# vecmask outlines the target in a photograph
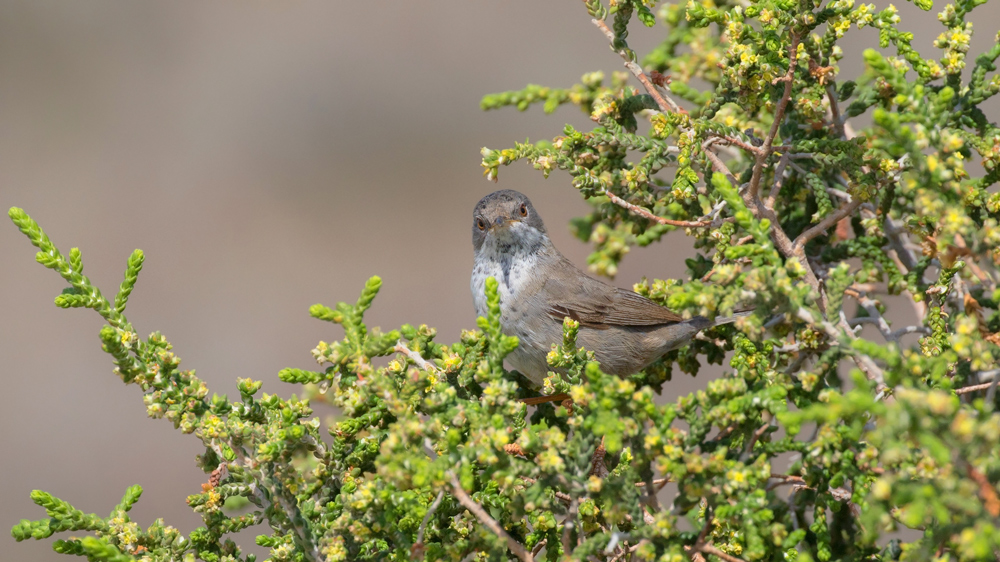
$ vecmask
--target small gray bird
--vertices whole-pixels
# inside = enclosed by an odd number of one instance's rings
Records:
[[[548,371],[546,357],[552,346],[562,341],[562,324],[565,316],[580,322],[577,344],[593,352],[603,371],[610,374],[625,375],[640,371],[666,353],[683,345],[703,329],[734,321],[736,317],[709,319],[700,316],[685,320],[679,315],[634,292],[614,287],[587,276],[557,250],[548,237],[542,220],[526,196],[514,190],[502,190],[489,194],[478,202],[473,213],[472,234],[475,257],[471,286],[477,315],[486,316],[485,280],[492,275],[498,282],[502,329],[505,334],[519,337],[519,346],[507,358],[509,364],[536,384],[541,384]]]

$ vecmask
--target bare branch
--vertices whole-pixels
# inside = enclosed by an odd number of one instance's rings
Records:
[[[531,552],[523,545],[518,542],[506,532],[500,524],[495,520],[477,503],[466,492],[455,474],[451,472],[450,479],[452,491],[459,502],[483,524],[489,530],[506,541],[508,548],[523,562],[534,562],[534,558]]]
[[[784,172],[790,161],[790,152],[785,152],[779,160],[779,161],[774,174],[774,182],[768,195],[764,203],[765,207],[773,210],[776,198],[784,182]]]
[[[797,53],[799,41],[799,34],[793,33],[791,39],[791,44],[789,48],[789,67],[784,77],[777,79],[785,82],[785,88],[782,97],[775,110],[774,119],[770,130],[765,138],[763,144],[756,154],[756,158],[750,182],[748,193],[749,198],[756,200],[758,196],[760,183],[767,160],[773,152],[773,143],[785,115],[786,110],[791,97],[793,86],[793,79],[797,64]]]
[[[796,314],[799,318],[807,323],[821,328],[828,337],[835,342],[840,342],[841,335],[845,335],[849,339],[858,339],[844,318],[840,320],[842,331],[837,329],[834,325],[824,319],[817,321],[809,310],[800,307]],[[884,381],[884,374],[881,368],[868,356],[851,350],[851,358],[868,379],[876,383],[876,392],[887,392],[888,388]]]
[[[659,478],[661,479],[656,479],[652,481],[653,486],[656,487],[657,493],[664,486],[671,481],[669,478]],[[634,485],[637,487],[641,487],[646,486],[646,482],[639,482]]]
[[[722,161],[716,153],[709,149],[718,140],[714,138],[710,138],[702,144],[702,150],[711,163],[715,172],[721,173],[726,176],[734,187],[739,187],[739,183],[737,179]]]
[[[966,471],[969,476],[979,487],[979,494],[988,513],[995,518],[1000,516],[1000,496],[998,496],[996,489],[986,476],[980,471],[974,467],[971,463],[963,462],[966,466]]]
[[[711,131],[706,134],[710,137],[715,138],[743,149],[756,155],[760,150],[760,148],[751,144],[745,142],[738,138]]]
[[[834,128],[841,139],[847,139],[843,121],[839,110],[839,106],[836,97],[836,93],[832,82],[826,83],[826,91],[830,105],[832,121]]]
[[[996,380],[990,382],[974,385],[964,387],[954,390],[955,393],[959,395],[978,391],[987,390],[996,383]]]
[[[817,224],[803,232],[795,239],[794,246],[796,252],[803,251],[806,244],[814,238],[824,233],[842,219],[848,216],[862,204],[860,198],[854,197],[853,200],[847,203],[834,212],[828,215]]]
[[[573,549],[571,538],[572,530],[575,525],[575,521],[579,505],[577,499],[573,498],[570,504],[567,515],[563,523],[562,541],[563,553],[566,554],[570,553]]]
[[[752,454],[752,450],[756,443],[767,431],[772,426],[772,422],[768,422],[756,430],[753,434],[744,452],[742,453],[740,458],[741,462],[745,462]]]
[[[780,486],[788,484],[804,484],[805,480],[801,476],[778,474],[772,473],[770,476],[771,479],[777,479],[781,481],[770,485],[766,486],[766,491],[770,491]]]
[[[884,318],[879,310],[877,302],[872,299],[864,292],[853,287],[845,290],[845,293],[858,301],[868,314],[868,317],[863,317],[855,318],[850,321],[851,324],[860,323],[871,323],[875,324],[884,338],[888,341],[897,341],[899,337],[895,337],[888,323]]]
[[[625,65],[629,70],[639,81],[664,113],[688,113],[675,102],[667,95],[660,92],[638,64],[633,61],[628,51],[623,49],[615,51],[623,58]],[[608,39],[613,43],[615,39],[615,34],[607,25],[604,21],[597,19],[593,19],[592,23],[601,30]]]
[[[744,559],[728,554],[714,546],[707,543],[706,544],[700,545],[697,550],[703,553],[715,556],[724,560],[727,562],[744,562]]]
[[[914,252],[910,247],[908,237],[906,231],[890,217],[886,216],[883,229],[892,247],[896,252],[900,260],[906,268],[907,272],[917,267],[918,261]]]
[[[894,340],[898,340],[901,336],[913,333],[929,334],[932,331],[929,328],[922,326],[911,325],[894,331],[890,334],[890,338]]]
[[[551,395],[519,399],[520,402],[529,405],[535,405],[550,402],[562,402],[570,399],[569,394],[563,393],[559,393]]]
[[[421,523],[418,529],[416,544],[422,544],[425,530],[431,518],[442,502],[444,496],[444,492],[442,489],[438,494],[435,500],[430,506]]]
[[[695,221],[684,221],[669,219],[657,216],[645,208],[629,203],[623,199],[611,192],[605,190],[604,194],[613,203],[627,210],[633,214],[637,215],[660,224],[688,228],[692,228],[709,226],[713,223],[712,219]]]

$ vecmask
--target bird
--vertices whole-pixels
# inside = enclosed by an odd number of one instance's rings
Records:
[[[474,207],[472,225],[474,264],[471,277],[471,289],[477,316],[487,316],[486,281],[491,276],[498,282],[501,332],[518,338],[518,345],[506,358],[509,365],[536,385],[541,385],[550,370],[545,358],[554,345],[561,343],[563,322],[567,317],[579,322],[577,344],[593,353],[603,372],[621,376],[637,373],[667,353],[684,345],[701,330],[731,322],[753,311],[741,311],[730,317],[710,319],[699,315],[688,319],[632,291],[613,286],[588,276],[559,252],[550,239],[540,216],[526,195],[513,190],[500,190],[485,196]]]

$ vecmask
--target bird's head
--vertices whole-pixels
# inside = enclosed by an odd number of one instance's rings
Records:
[[[480,200],[474,208],[472,230],[474,250],[478,251],[488,241],[506,245],[519,245],[534,246],[547,238],[543,222],[526,196],[514,190],[502,190],[491,193]]]

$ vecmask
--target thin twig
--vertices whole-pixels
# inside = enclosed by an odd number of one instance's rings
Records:
[[[955,393],[959,395],[978,391],[987,390],[993,385],[995,384],[996,380],[995,378],[994,381],[959,388],[954,390]]]
[[[929,334],[932,331],[928,328],[923,326],[910,325],[900,329],[893,331],[890,335],[892,339],[897,340],[902,336],[913,333]]]
[[[850,339],[857,339],[853,331],[846,321],[841,318],[840,323],[844,331],[838,331],[836,327],[826,320],[816,321],[811,312],[801,306],[796,313],[799,318],[807,323],[821,328],[833,342],[839,342],[842,332]],[[876,383],[876,392],[889,391],[884,382],[884,373],[868,355],[852,352],[851,357],[859,368],[866,376],[870,380]]]
[[[785,169],[790,162],[790,152],[785,152],[780,158],[774,173],[774,182],[768,195],[764,203],[765,207],[769,209],[773,209],[778,194],[784,183],[784,175]]]
[[[685,221],[669,219],[657,216],[644,208],[630,203],[609,191],[605,191],[604,194],[613,203],[625,209],[634,214],[655,222],[660,224],[688,228],[692,228],[710,226],[714,220]]]
[[[550,402],[562,402],[571,398],[569,394],[563,393],[558,393],[551,395],[534,397],[519,399],[520,402],[529,405],[535,405]]]
[[[453,492],[457,500],[484,525],[489,530],[506,541],[508,548],[523,562],[534,562],[534,557],[530,551],[523,545],[518,542],[506,532],[500,524],[494,519],[477,503],[466,492],[455,474],[451,472],[450,477]]]
[[[416,544],[422,544],[425,530],[431,518],[442,502],[444,495],[444,490],[438,492],[438,495],[427,511],[418,529],[418,536],[417,534]]]
[[[848,193],[842,190],[834,188],[828,187],[826,189],[827,193],[835,196],[848,202],[852,200],[852,196]]]
[[[410,349],[400,340],[393,348],[394,351],[405,355],[421,369],[426,371],[435,372],[439,371],[438,367],[425,359],[416,351]]]
[[[888,323],[882,315],[878,307],[878,303],[872,299],[864,292],[857,290],[853,287],[845,290],[845,294],[855,299],[864,308],[869,317],[861,317],[852,319],[851,323],[858,322],[869,322],[875,324],[884,338],[888,341],[897,341],[898,337],[894,336]]]
[[[793,79],[797,64],[797,53],[799,41],[799,35],[793,32],[789,49],[789,66],[785,76],[776,80],[785,81],[785,87],[782,97],[775,110],[774,119],[770,130],[764,139],[764,143],[756,154],[756,159],[753,169],[748,192],[748,197],[754,200],[758,199],[759,186],[767,160],[773,152],[773,144],[783,120],[791,97],[793,86]]]
[[[702,144],[702,150],[713,166],[713,170],[724,175],[731,183],[735,187],[739,188],[739,183],[737,179],[721,159],[709,148],[718,140],[714,138],[710,138]]]
[[[649,539],[641,539],[637,544],[633,545],[626,549],[622,549],[622,552],[618,554],[613,558],[608,561],[610,562],[616,562],[620,561],[623,557],[634,552],[644,545],[649,543]]]
[[[671,481],[669,478],[659,478],[661,479],[656,479],[651,482],[657,489],[658,492],[663,486]],[[646,486],[646,482],[639,482],[634,484],[637,487],[642,487]]]
[[[625,65],[629,70],[639,81],[657,104],[661,111],[665,113],[687,113],[682,108],[667,95],[660,92],[638,64],[633,61],[628,51],[624,49],[615,51],[623,58]],[[607,25],[604,21],[594,18],[591,22],[601,30],[610,42],[614,43],[615,39],[615,34]]]
[[[724,560],[727,562],[745,562],[743,559],[726,553],[725,552],[710,544],[707,543],[700,546],[698,549],[701,552],[715,556]]]
[[[966,466],[967,472],[969,476],[979,487],[979,494],[988,513],[994,517],[1000,516],[1000,497],[993,485],[985,475],[971,464],[967,462],[963,462]]]
[[[793,247],[795,248],[796,253],[802,252],[804,255],[804,248],[807,243],[814,238],[824,233],[842,219],[848,216],[861,205],[862,201],[856,197],[855,198],[827,216],[817,224],[803,232],[795,239]]]
[[[778,479],[782,481],[767,486],[765,491],[770,491],[780,486],[788,484],[804,484],[805,480],[801,477],[793,475],[775,474],[771,474],[770,479]]]
[[[573,498],[569,495],[563,492],[553,490],[556,498],[568,504],[573,501]],[[528,477],[521,476],[520,479],[529,484],[534,484],[538,480]]]
[[[755,431],[752,436],[745,450],[741,455],[741,462],[745,462],[752,454],[752,450],[757,441],[763,436],[772,425],[772,423],[768,422]]]
[[[760,148],[745,142],[738,138],[716,132],[710,132],[706,133],[711,137],[714,137],[720,139],[725,142],[733,145],[755,154],[760,150]]]
[[[830,105],[832,121],[835,129],[838,135],[841,139],[846,139],[844,124],[841,117],[838,103],[836,98],[837,96],[832,82],[826,83],[826,90]]]
[[[562,540],[563,553],[567,554],[573,551],[573,547],[571,540],[572,531],[575,524],[578,508],[578,500],[574,497],[571,503],[567,515],[563,523]]]
[[[728,562],[745,562],[741,558],[730,555],[722,551],[706,541],[710,529],[714,520],[714,515],[711,506],[706,509],[705,516],[705,524],[696,539],[693,551],[712,555],[718,557]]]

